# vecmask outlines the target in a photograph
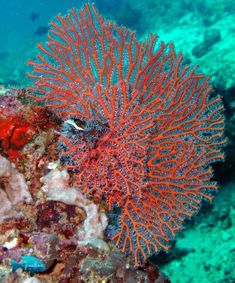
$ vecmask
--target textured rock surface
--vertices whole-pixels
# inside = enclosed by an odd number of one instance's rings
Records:
[[[0,221],[3,216],[7,217],[16,211],[15,209],[19,203],[28,203],[32,202],[32,198],[28,189],[25,178],[24,178],[23,174],[19,173],[14,164],[10,162],[4,157],[0,156],[0,177],[3,181],[0,188]]]

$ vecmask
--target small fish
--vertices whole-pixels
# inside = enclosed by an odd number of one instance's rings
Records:
[[[46,266],[45,265],[42,261],[37,258],[33,256],[22,256],[21,259],[23,259],[19,262],[16,261],[12,259],[11,261],[12,271],[13,272],[14,272],[19,268],[26,272],[30,273],[30,276],[33,276],[35,273],[42,272],[46,270]]]
[[[34,34],[39,35],[37,36],[41,36],[47,33],[49,29],[47,26],[39,26],[35,32]]]
[[[38,13],[34,13],[34,12],[30,14],[30,17],[31,21],[36,21],[34,20],[38,19],[39,15]]]

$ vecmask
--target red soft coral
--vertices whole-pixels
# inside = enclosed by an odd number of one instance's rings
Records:
[[[17,98],[21,95],[25,95],[25,90],[17,89],[10,89],[0,96],[0,151],[2,151],[1,155],[2,154],[8,157],[13,161],[16,162],[21,155],[20,151],[33,138],[38,131],[43,129],[50,128],[52,125],[49,120],[49,112],[44,108],[30,108],[21,104]]]
[[[30,77],[35,78],[35,86],[30,88],[32,97],[42,102],[65,121],[60,140],[61,160],[70,169],[75,171],[85,193],[107,198],[108,209],[114,212],[117,206],[118,218],[111,222],[107,234],[124,252],[133,254],[135,265],[141,264],[149,255],[162,249],[167,250],[169,246],[169,241],[181,227],[184,219],[191,216],[199,209],[202,199],[211,200],[212,194],[216,189],[216,183],[210,181],[212,170],[209,164],[224,159],[221,149],[225,142],[223,136],[224,124],[222,114],[223,108],[220,97],[209,98],[210,87],[205,77],[182,65],[182,55],[176,55],[172,44],[168,45],[161,43],[156,46],[157,38],[151,35],[143,44],[138,42],[134,33],[123,27],[118,27],[114,22],[106,21],[97,12],[94,6],[86,5],[77,13],[73,8],[65,18],[58,15],[49,33],[47,46],[38,45],[42,53],[38,55],[39,62],[28,61],[35,68]]]

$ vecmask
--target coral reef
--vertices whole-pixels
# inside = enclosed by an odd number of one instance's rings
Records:
[[[21,110],[22,110],[22,105],[18,99],[17,101],[17,97],[19,97],[19,91],[22,91],[18,89],[7,89],[2,87],[0,97],[0,112],[2,116],[3,112],[5,115],[10,115],[12,116],[17,115],[18,111]]]
[[[0,218],[0,279],[2,283],[13,282],[78,282],[117,282],[135,282],[139,280],[152,283],[157,278],[162,282],[171,282],[156,268],[147,264],[145,271],[138,271],[129,265],[127,260],[120,252],[112,250],[104,240],[104,231],[107,225],[107,218],[103,209],[86,198],[77,188],[69,186],[69,176],[66,170],[58,170],[58,164],[52,163],[48,164],[50,172],[41,178],[42,186],[36,198],[32,199],[27,188],[24,178],[7,159],[0,157],[1,177],[7,177],[18,176],[19,186],[15,183],[13,187],[5,188],[11,192],[9,196],[0,194],[0,201],[13,201],[15,205],[0,212],[6,214],[7,218]],[[28,272],[17,269],[13,274],[10,264],[12,260],[18,262],[23,258],[37,258],[45,267],[45,273],[33,268],[36,274],[32,277]],[[16,204],[22,204],[17,207],[17,214],[13,214]],[[13,194],[15,188],[17,188],[17,196]],[[1,187],[0,193],[4,192]]]
[[[183,59],[182,55],[177,56],[172,44],[159,43],[156,36],[151,35],[143,42],[138,42],[133,32],[101,17],[94,6],[87,4],[78,12],[73,9],[64,17],[58,15],[56,20],[52,22],[46,45],[39,44],[40,53],[36,62],[28,61],[33,67],[33,71],[29,76],[34,79],[34,85],[28,89],[32,92],[28,95],[46,106],[64,122],[59,142],[60,158],[63,165],[76,174],[82,192],[88,196],[106,200],[108,209],[113,219],[107,229],[107,235],[123,252],[130,253],[136,266],[144,264],[148,256],[156,252],[169,249],[170,241],[181,228],[184,220],[197,212],[203,200],[211,201],[217,188],[216,182],[211,181],[212,171],[210,164],[225,159],[221,149],[225,143],[224,135],[223,107],[220,96],[211,97],[208,79],[182,63]],[[211,41],[220,39],[215,37]]]
[[[67,171],[62,169],[58,161],[57,146],[58,130],[59,125],[45,109],[25,105],[22,101],[26,102],[25,93],[15,89],[4,89],[1,94],[1,111],[0,130],[8,132],[25,126],[24,130],[33,129],[33,135],[28,139],[21,139],[22,143],[19,147],[13,146],[12,133],[1,137],[2,139],[0,161],[0,279],[1,283],[17,282],[21,283],[26,282],[44,283],[57,282],[107,282],[119,280],[119,282],[142,280],[149,282],[158,278],[163,282],[170,282],[157,268],[148,265],[144,271],[138,271],[129,265],[129,260],[107,243],[104,237],[104,232],[108,224],[108,219],[104,209],[104,205],[95,203],[87,199],[75,185],[73,178],[70,179]],[[11,147],[3,146],[6,140]],[[6,122],[10,122],[10,127],[6,128]],[[14,149],[13,153],[8,148]]]
[[[136,30],[138,38],[145,40],[148,33],[157,34],[165,43],[174,41],[175,49],[182,52],[184,63],[192,66],[198,64],[200,72],[210,76],[210,83],[213,89],[212,97],[221,94],[225,107],[226,135],[229,141],[225,151],[225,163],[218,163],[213,165],[214,173],[213,179],[219,182],[219,190],[212,204],[203,202],[202,208],[196,216],[185,222],[184,226],[185,230],[178,233],[176,238],[172,242],[171,248],[167,253],[161,252],[154,257],[155,263],[176,283],[186,282],[199,283],[208,283],[235,282],[234,256],[235,214],[234,198],[235,146],[235,25],[234,17],[235,7],[233,0],[209,0],[201,1],[181,0],[177,1],[163,0],[156,1],[150,0],[145,1],[139,0],[133,1],[127,0],[113,1],[100,0],[95,2],[101,13],[110,19],[117,20],[119,24],[123,24],[129,28]],[[0,126],[2,121],[11,120],[12,115],[26,114],[26,108],[22,104],[26,99],[15,99],[20,91],[9,86],[17,86],[24,87],[31,83],[27,76],[29,69],[25,63],[28,58],[35,58],[37,52],[35,47],[38,41],[47,41],[46,34],[39,37],[36,32],[39,26],[44,27],[59,12],[63,15],[69,8],[79,6],[76,0],[60,1],[54,6],[54,1],[32,1],[28,6],[28,0],[19,1],[1,1],[1,23],[0,36],[1,40],[0,49]],[[39,189],[42,185],[39,178],[48,174],[48,163],[58,160],[58,150],[56,142],[59,138],[60,122],[56,123],[50,130],[40,130],[20,148],[14,149],[15,139],[11,143],[11,131],[8,131],[8,136],[3,139],[3,130],[0,134],[0,154],[10,162],[15,164],[15,168],[19,174],[23,174],[33,201],[38,201],[37,226],[40,232],[57,234],[62,229],[67,237],[73,234],[77,226],[83,228],[83,220],[76,222],[73,217],[77,211],[81,211],[81,219],[86,219],[85,211],[75,206],[67,206],[60,202],[46,200],[45,206],[39,200],[46,194]],[[8,249],[14,246],[17,237],[9,238],[15,226],[26,231],[31,224],[22,214],[27,212],[30,205],[22,202],[17,204],[15,215],[20,217],[12,219],[6,218],[4,225],[12,228],[4,234],[0,227],[0,236]],[[0,264],[0,282],[5,282],[8,275],[8,282],[39,282],[38,277],[29,278],[29,274],[17,270],[16,274],[9,275],[9,266]],[[115,206],[108,214],[108,221],[111,226],[117,227],[119,218],[122,212],[120,207]],[[79,183],[75,185],[76,175],[70,171],[69,188],[81,187]],[[4,196],[8,199],[5,190],[8,178],[2,177],[0,181],[0,193],[5,192]],[[60,219],[60,215],[67,215],[69,211],[69,224],[56,225]],[[48,273],[55,269],[60,273],[60,266],[64,264],[60,262],[52,266]],[[67,127],[69,134],[72,130],[66,122],[63,128]],[[102,210],[106,206],[103,197],[101,201]],[[125,276],[126,281],[139,281]],[[82,124],[74,118],[75,123],[81,128]],[[34,211],[27,216],[34,218],[36,215]],[[89,271],[82,276],[86,282]],[[90,263],[97,263],[93,256]],[[12,127],[13,121],[7,124]],[[64,170],[59,165],[59,171]],[[120,269],[118,274],[124,274]],[[105,264],[111,271],[110,265]],[[5,113],[3,118],[3,104]],[[100,202],[96,198],[96,205]],[[93,278],[91,272],[89,279]],[[57,280],[55,275],[53,283]],[[65,74],[62,79],[67,79]],[[87,256],[89,261],[89,252]]]

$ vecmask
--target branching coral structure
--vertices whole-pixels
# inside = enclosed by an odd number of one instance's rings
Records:
[[[59,144],[61,161],[70,170],[75,172],[84,194],[99,198],[105,198],[111,215],[115,214],[116,207],[119,212],[115,221],[111,221],[107,231],[109,238],[124,252],[132,254],[136,266],[145,262],[148,256],[163,249],[168,250],[171,240],[182,226],[183,220],[198,211],[202,200],[211,200],[217,186],[215,182],[210,181],[212,174],[211,163],[224,160],[222,149],[225,143],[224,136],[223,106],[220,97],[211,97],[208,79],[182,63],[182,56],[175,53],[173,45],[159,42],[156,36],[151,35],[143,42],[137,41],[135,33],[124,27],[118,27],[115,22],[109,21],[100,16],[93,5],[85,4],[82,10],[77,11],[73,9],[64,17],[59,15],[51,25],[46,45],[38,44],[40,51],[37,62],[29,61],[34,70],[29,76],[34,79],[34,85],[30,87],[30,96],[42,103],[64,121]]]

